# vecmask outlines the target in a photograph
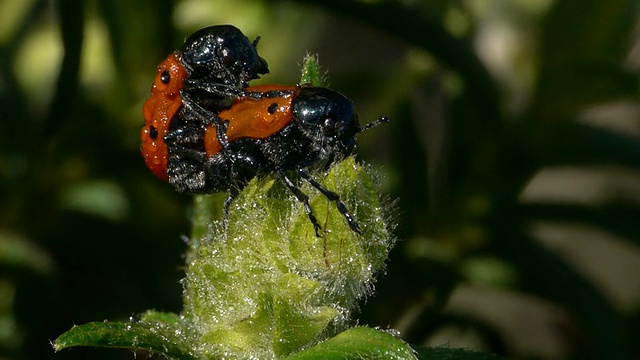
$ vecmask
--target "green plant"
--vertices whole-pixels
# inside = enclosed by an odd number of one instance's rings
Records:
[[[181,315],[151,311],[130,322],[97,322],[75,327],[54,341],[56,351],[73,346],[99,346],[144,349],[177,359],[250,358],[305,358],[308,351],[318,357],[337,352],[354,357],[381,357],[410,358],[414,356],[410,347],[388,332],[358,327],[349,329],[352,312],[357,309],[358,302],[372,291],[375,277],[382,269],[393,242],[387,204],[381,202],[376,179],[351,157],[334,165],[322,177],[324,186],[338,192],[355,215],[365,232],[362,237],[351,230],[331,202],[318,192],[309,200],[316,215],[325,224],[322,236],[318,237],[303,208],[282,183],[271,176],[254,179],[233,202],[225,231],[219,218],[221,204],[218,197],[197,196],[192,235],[189,241],[184,288],[184,309]],[[317,59],[308,57],[304,67],[302,82],[319,81]],[[303,191],[310,192],[312,187],[307,184]]]
[[[318,236],[304,209],[283,183],[272,176],[254,178],[231,204],[226,226],[220,218],[220,196],[196,196],[193,227],[186,259],[183,300],[185,305],[181,314],[146,311],[139,319],[126,322],[95,322],[75,327],[59,337],[53,344],[56,351],[73,346],[117,347],[147,350],[177,359],[259,358],[315,359],[336,356],[347,359],[371,358],[408,359],[417,357],[413,349],[390,331],[353,326],[352,313],[359,308],[357,303],[372,292],[375,276],[381,272],[395,240],[390,230],[394,227],[390,214],[391,204],[382,200],[375,172],[357,163],[353,156],[332,165],[326,173],[317,174],[326,188],[337,192],[354,215],[365,233],[360,235],[351,230],[333,203],[306,182],[301,190],[312,195],[309,202],[323,225],[322,235]],[[304,62],[301,82],[321,86],[320,71],[316,56],[308,56]]]

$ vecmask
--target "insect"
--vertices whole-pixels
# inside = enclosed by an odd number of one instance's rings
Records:
[[[352,153],[356,144],[356,135],[372,126],[389,121],[385,116],[364,127],[360,126],[351,101],[342,94],[326,88],[303,86],[265,85],[244,88],[246,96],[237,97],[229,108],[217,113],[220,122],[212,122],[203,129],[191,117],[202,117],[201,113],[183,110],[172,125],[176,127],[165,139],[170,156],[167,169],[168,180],[179,192],[196,193],[231,192],[225,203],[225,215],[230,204],[240,191],[253,177],[267,173],[275,173],[304,206],[318,236],[321,228],[309,203],[309,198],[286,173],[293,171],[335,203],[353,231],[361,233],[360,227],[336,193],[326,188],[314,179],[306,169],[315,164],[329,164]]]
[[[338,195],[318,183],[307,171],[310,166],[322,163],[329,164],[354,152],[356,134],[389,119],[383,117],[363,127],[359,125],[352,102],[340,93],[324,88],[305,86],[268,85],[248,87],[248,82],[268,72],[267,62],[256,53],[258,38],[251,43],[236,27],[225,25],[210,27],[197,31],[186,40],[184,45],[173,53],[159,65],[149,98],[142,107],[145,123],[141,131],[142,144],[141,152],[149,169],[159,178],[172,184],[179,192],[194,193],[231,192],[224,205],[225,219],[227,219],[230,204],[240,191],[253,177],[266,173],[275,173],[304,206],[318,236],[321,228],[309,204],[309,197],[288,177],[287,172],[294,171],[334,203],[354,232],[361,233],[359,226]]]
[[[172,53],[158,66],[156,77],[151,89],[151,95],[142,108],[145,124],[141,131],[142,144],[141,152],[149,169],[161,180],[168,180],[166,171],[168,159],[168,153],[164,139],[170,130],[172,120],[176,117],[184,104],[191,108],[196,107],[207,111],[207,119],[199,124],[202,127],[218,118],[214,115],[221,110],[229,107],[235,97],[242,93],[250,80],[258,78],[260,74],[268,73],[268,64],[257,53],[256,48],[259,37],[253,43],[236,28],[230,25],[221,25],[204,28],[189,36],[181,48]]]
[[[269,72],[267,62],[257,54],[256,48],[260,37],[252,42],[238,29],[230,25],[219,25],[201,29],[189,36],[181,48],[177,50],[188,75],[185,79],[182,96],[186,103],[195,103],[208,110],[216,112],[228,107],[231,103],[234,97],[243,94],[242,89],[248,86],[249,81],[259,78],[259,74],[265,74]]]

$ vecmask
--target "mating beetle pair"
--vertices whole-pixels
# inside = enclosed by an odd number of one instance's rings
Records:
[[[352,154],[356,143],[356,135],[366,129],[388,120],[385,116],[364,127],[360,126],[351,101],[340,93],[324,88],[301,85],[291,86],[276,85],[248,86],[249,81],[269,72],[267,64],[256,52],[257,39],[252,42],[234,26],[225,25],[205,28],[191,35],[182,47],[171,54],[159,66],[150,96],[143,106],[145,124],[141,132],[143,156],[148,167],[156,176],[172,184],[179,192],[196,193],[231,192],[225,204],[225,217],[231,202],[238,193],[253,177],[266,173],[275,173],[304,206],[318,236],[321,228],[313,213],[308,196],[296,186],[287,173],[293,171],[335,203],[353,231],[362,233],[359,226],[337,194],[318,183],[306,170],[309,166],[319,163],[329,163]]]

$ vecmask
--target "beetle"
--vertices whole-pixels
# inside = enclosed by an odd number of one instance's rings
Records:
[[[256,48],[259,38],[252,42],[236,27],[229,25],[218,25],[201,29],[189,36],[182,46],[167,57],[157,68],[157,74],[151,89],[151,95],[143,106],[144,125],[141,131],[142,146],[141,152],[149,169],[160,179],[168,180],[166,172],[168,153],[164,138],[170,131],[171,122],[185,104],[190,108],[197,107],[207,110],[207,119],[199,125],[204,127],[207,123],[217,121],[216,113],[230,106],[234,98],[243,92],[249,81],[269,72],[267,62],[258,55]]]
[[[356,134],[388,120],[385,116],[364,127],[360,127],[352,102],[342,94],[326,88],[307,86],[268,85],[249,87],[249,81],[269,72],[267,62],[257,54],[256,48],[259,38],[251,42],[236,28],[230,25],[219,25],[202,29],[189,36],[182,47],[172,53],[159,65],[150,96],[143,106],[145,124],[141,131],[142,144],[141,151],[148,167],[157,177],[172,184],[181,193],[206,193],[229,191],[230,195],[225,202],[224,211],[227,220],[230,203],[253,177],[267,173],[275,173],[303,205],[319,237],[320,226],[309,204],[309,197],[288,177],[287,172],[294,171],[334,203],[354,232],[361,233],[359,226],[337,194],[325,188],[310,175],[307,168],[322,163],[329,164],[352,153],[356,143]]]
[[[199,117],[203,114],[193,112],[184,107],[178,118],[172,123],[173,131],[164,138],[170,153],[167,173],[169,181],[180,193],[211,193],[225,191],[231,192],[224,206],[226,215],[231,203],[240,191],[253,177],[269,173],[276,174],[297,199],[302,202],[318,236],[321,228],[309,203],[309,198],[286,173],[293,171],[336,204],[352,230],[362,234],[359,226],[337,194],[323,186],[311,176],[307,169],[318,164],[329,164],[350,155],[355,147],[357,134],[371,127],[389,121],[385,116],[361,128],[352,102],[342,94],[327,88],[307,86],[265,85],[245,88],[246,96],[237,97],[231,106],[216,115],[221,121],[208,123],[203,130],[191,117]]]

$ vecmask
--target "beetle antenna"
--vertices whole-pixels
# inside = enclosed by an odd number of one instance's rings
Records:
[[[383,116],[367,124],[363,127],[360,128],[359,132],[362,132],[367,130],[371,128],[384,123],[388,123],[390,120],[388,117],[384,116]]]
[[[259,42],[261,38],[260,36],[257,36],[253,42],[252,44],[255,49],[257,47]]]

